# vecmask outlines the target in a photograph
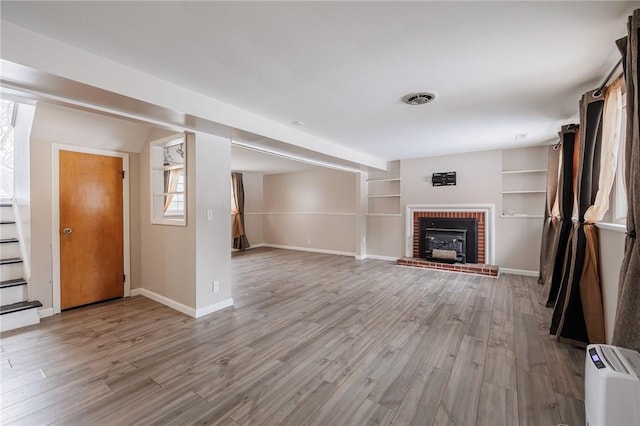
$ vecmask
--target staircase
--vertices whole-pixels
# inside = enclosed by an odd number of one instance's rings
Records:
[[[42,306],[41,302],[28,300],[27,282],[24,278],[24,267],[20,252],[20,244],[11,201],[7,200],[0,200],[0,332],[39,323],[38,308]]]

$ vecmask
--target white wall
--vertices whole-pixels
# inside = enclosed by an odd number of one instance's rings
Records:
[[[290,173],[264,176],[263,186],[264,190],[264,239],[266,244],[354,254],[356,250],[356,203],[358,199],[356,193],[357,174],[328,169],[315,171]]]
[[[230,140],[206,134],[195,134],[195,176],[189,178],[195,183],[195,188],[190,184],[190,198],[195,198],[195,212],[191,212],[189,216],[195,216],[195,258],[196,308],[199,312],[213,310],[217,304],[229,305],[231,301],[231,254],[229,248],[229,241],[231,237],[231,227],[229,216],[231,207],[230,164],[231,147]],[[219,291],[214,293],[212,287],[213,281],[219,281]],[[207,220],[207,210],[213,211],[213,220]]]
[[[607,343],[611,343],[618,300],[618,290],[620,269],[624,253],[625,241],[625,233],[621,230],[617,231],[599,228],[598,230],[600,239],[600,271],[605,320],[605,330]]]
[[[17,110],[14,131],[14,197],[18,212],[16,219],[19,223],[21,231],[21,242],[24,246],[26,253],[26,258],[24,263],[26,279],[30,280],[31,246],[31,202],[30,175],[31,171],[30,166],[30,139],[32,126],[35,113],[35,105],[17,104]]]

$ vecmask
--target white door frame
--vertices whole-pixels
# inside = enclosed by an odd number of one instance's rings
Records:
[[[61,312],[60,244],[59,177],[59,151],[68,151],[122,158],[125,175],[123,182],[123,246],[125,279],[124,284],[124,297],[130,297],[130,223],[129,186],[129,153],[60,144],[52,144],[51,157],[51,183],[52,205],[52,273],[53,313],[57,314]]]

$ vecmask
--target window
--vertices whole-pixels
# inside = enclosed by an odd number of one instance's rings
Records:
[[[1,103],[0,120],[0,198],[5,199],[13,198],[14,157],[14,129],[16,106],[15,102],[2,99]]]
[[[178,134],[151,142],[150,146],[151,190],[151,223],[158,224],[186,226],[186,193],[187,189],[186,174],[186,138],[184,134]]]
[[[168,204],[164,212],[164,216],[171,216],[182,215],[184,211],[185,207],[184,203],[185,201],[184,192],[185,188],[184,183],[184,176],[182,173],[182,169],[180,169],[180,172],[177,178],[177,182],[175,190],[174,195]]]
[[[613,222],[615,223],[626,224],[627,208],[627,200],[626,187],[624,179],[625,161],[626,119],[627,121],[626,108],[626,97],[623,89],[621,109],[620,132],[618,156],[618,161],[614,185],[613,198],[614,196],[613,209]]]

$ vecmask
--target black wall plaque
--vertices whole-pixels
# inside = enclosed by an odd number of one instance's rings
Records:
[[[452,172],[448,172],[432,173],[432,186],[456,186],[456,171]]]

